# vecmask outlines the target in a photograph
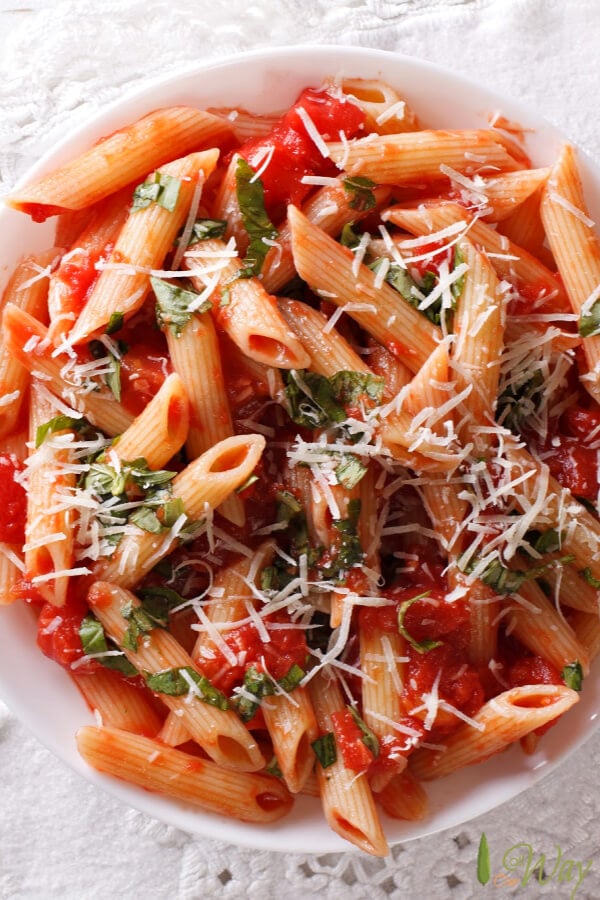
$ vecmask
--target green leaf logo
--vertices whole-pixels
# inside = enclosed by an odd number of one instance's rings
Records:
[[[482,833],[479,845],[477,861],[477,878],[481,885],[485,885],[490,879],[491,870],[490,867],[490,854],[487,839],[485,833]]]

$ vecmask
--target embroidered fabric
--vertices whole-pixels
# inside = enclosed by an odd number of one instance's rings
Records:
[[[600,78],[600,9],[595,0],[384,0],[229,0],[221,4],[200,0],[57,0],[0,3],[0,193],[5,192],[36,158],[68,130],[149,77],[174,72],[201,59],[211,59],[254,47],[304,43],[342,43],[397,50],[452,67],[508,95],[523,97],[592,154],[597,153],[598,128],[593,97]],[[122,805],[69,771],[34,739],[0,701],[0,897],[4,900],[94,900],[112,895],[133,900],[200,900],[207,897],[307,900],[385,900],[391,898],[470,900],[483,895],[475,873],[481,831],[487,834],[494,874],[513,861],[512,883],[496,884],[496,896],[596,898],[600,896],[600,840],[597,824],[600,807],[600,734],[594,738],[536,787],[498,809],[460,827],[394,848],[389,858],[377,861],[359,853],[312,855],[261,852],[192,837]],[[532,866],[545,853],[545,887],[535,873],[523,884],[530,846]],[[577,885],[578,864],[591,862],[588,873]]]

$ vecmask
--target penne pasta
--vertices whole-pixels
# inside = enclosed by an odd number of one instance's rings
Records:
[[[164,163],[204,146],[213,146],[228,136],[230,128],[226,122],[208,113],[184,106],[156,110],[132,124],[115,132],[69,163],[9,196],[8,202],[14,208],[30,214],[37,222],[68,210],[78,210],[89,206],[130,184]]]

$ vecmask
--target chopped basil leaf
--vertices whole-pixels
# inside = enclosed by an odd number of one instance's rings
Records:
[[[407,301],[412,305],[416,305],[415,291],[419,290],[418,285],[410,275],[407,270],[397,263],[391,261],[384,280],[391,285]],[[374,272],[377,273],[384,261],[384,257],[379,257],[369,264],[369,268]]]
[[[531,417],[535,416],[543,401],[545,393],[545,377],[540,369],[533,372],[527,369],[521,378],[511,379],[505,387],[500,389],[497,408],[497,419],[512,431],[518,434],[523,424],[528,422]]]
[[[578,660],[565,666],[562,671],[562,677],[566,685],[573,690],[579,692],[582,690],[583,678],[583,670],[580,662]]]
[[[282,772],[279,766],[276,756],[273,756],[271,760],[265,767],[264,771],[265,773],[278,778],[283,778]]]
[[[93,340],[88,344],[91,355],[97,360],[106,358],[107,371],[102,375],[102,379],[106,385],[111,391],[118,402],[121,400],[121,381],[120,377],[121,369],[121,358],[109,350],[100,340]],[[126,347],[119,342],[119,350],[125,352]]]
[[[108,653],[110,649],[102,623],[91,613],[82,620],[79,630],[79,635],[85,655],[93,655],[101,653]],[[132,677],[138,674],[137,671],[124,654],[118,655],[103,656],[95,658],[103,667],[120,672],[127,677]]]
[[[561,563],[571,562],[573,558],[568,555],[556,561],[552,560],[545,564],[525,569],[510,569],[506,567],[497,559],[492,560],[478,576],[481,581],[490,587],[499,595],[507,595],[518,592],[525,581],[535,579],[543,575],[546,570],[556,562]],[[470,574],[477,565],[477,560],[473,560],[467,567],[465,571]]]
[[[171,588],[164,586],[150,586],[137,589],[137,595],[141,601],[144,611],[154,622],[157,626],[165,628],[169,625],[169,614],[173,609],[182,605],[186,602],[180,594]]]
[[[367,472],[368,468],[358,457],[348,454],[341,455],[341,460],[335,471],[336,476],[338,483],[348,490],[350,490],[356,486]]]
[[[563,536],[560,532],[555,529],[550,529],[536,535],[531,543],[534,550],[541,555],[556,552],[561,548]]]
[[[429,596],[430,591],[426,591],[400,604],[398,611],[398,629],[400,633],[417,652],[421,653],[425,653],[441,645],[442,641],[426,640],[420,642],[413,638],[407,630],[404,624],[406,613],[412,604],[420,600]]]
[[[337,759],[337,755],[335,739],[333,732],[327,732],[311,743],[312,748],[323,769],[327,768],[335,763]]]
[[[225,308],[229,306],[231,302],[231,287],[223,287],[221,290],[221,294],[219,304],[219,308]]]
[[[85,479],[85,487],[100,496],[109,495],[117,497],[122,495],[131,486],[139,487],[143,492],[169,483],[177,473],[169,470],[150,470],[144,458],[140,457],[134,461],[122,463],[118,471],[111,465],[100,462],[93,462]]]
[[[171,213],[176,207],[181,185],[180,180],[172,176],[157,171],[152,174],[134,189],[131,213],[146,208],[152,203],[156,203]]]
[[[594,577],[590,568],[586,567],[580,573],[587,583],[597,590],[600,590],[600,581]]]
[[[123,326],[124,322],[124,314],[121,312],[113,312],[110,317],[107,325],[105,331],[106,334],[109,335],[120,330]]]
[[[81,430],[89,425],[86,419],[82,417],[77,419],[66,415],[59,415],[37,427],[36,432],[35,447],[39,448],[44,441],[48,434],[64,430]]]
[[[331,386],[336,400],[344,406],[357,402],[361,396],[365,395],[371,400],[379,404],[382,400],[385,383],[385,378],[371,374],[344,370],[337,373],[330,378]]]
[[[136,606],[132,603],[128,603],[122,608],[121,613],[124,619],[129,623],[121,642],[123,647],[135,652],[137,650],[138,640],[141,636],[152,631],[156,624],[148,615],[141,606]]]
[[[288,693],[294,690],[300,683],[305,676],[305,672],[298,664],[294,663],[283,678],[279,679],[278,682],[282,689]]]
[[[362,734],[362,738],[363,742],[367,748],[372,753],[375,758],[379,755],[379,742],[373,731],[369,728],[353,706],[347,704],[347,708],[351,714],[354,721],[359,728]]]
[[[594,302],[590,310],[585,314],[580,316],[579,323],[579,334],[583,337],[587,337],[600,334],[600,299]]]
[[[348,505],[348,518],[339,520],[333,520],[332,526],[339,533],[334,538],[329,552],[331,556],[324,565],[320,563],[319,567],[325,578],[340,581],[344,578],[348,569],[363,562],[364,554],[358,533],[358,520],[360,513],[361,503],[360,499],[352,499]]]
[[[352,209],[363,212],[372,209],[376,206],[376,199],[372,189],[376,186],[376,183],[365,177],[361,176],[352,176],[343,180],[343,185],[346,192],[352,196],[349,205]]]
[[[369,400],[379,403],[383,395],[384,379],[369,374],[349,371],[340,371],[330,378],[305,370],[291,370],[284,375],[285,389],[290,417],[296,423],[310,428],[325,427],[343,423],[347,417],[345,406],[356,403],[361,396],[366,396]]]
[[[238,694],[232,702],[232,704],[236,710],[242,721],[247,722],[253,718],[259,708],[260,702],[264,697],[273,695],[275,692],[275,688],[271,679],[266,673],[258,671],[254,666],[250,666],[246,671],[244,676],[243,685],[244,693],[253,695],[256,699],[252,700],[244,694]]]
[[[289,406],[290,417],[295,423],[309,428],[326,427],[334,423],[342,423],[346,418],[346,413],[342,406],[336,401],[330,379],[313,372],[306,371],[290,370],[284,377],[286,394]]]
[[[265,258],[271,247],[264,240],[271,241],[276,239],[279,233],[270,220],[265,208],[263,183],[249,164],[240,156],[237,161],[236,176],[236,191],[238,204],[243,224],[249,238],[249,244],[243,267],[239,273],[239,277],[250,277],[259,275]]]
[[[242,485],[235,489],[237,493],[241,493],[251,486],[253,484],[259,480],[257,474],[251,474]]]
[[[190,237],[188,242],[188,246],[203,240],[212,239],[219,239],[224,236],[227,226],[227,221],[223,220],[207,219],[199,219],[194,223]],[[177,243],[179,243],[182,235],[180,234]]]
[[[360,238],[353,229],[353,223],[348,223],[344,225],[339,239],[342,246],[344,246],[352,250],[358,246],[360,242]]]
[[[227,699],[222,692],[215,688],[205,676],[201,675],[189,665],[153,674],[145,674],[146,685],[155,692],[171,696],[183,696],[189,694],[196,696],[203,701],[222,710],[226,710],[230,707]]]
[[[86,655],[90,655],[98,653],[106,652],[108,648],[104,629],[100,621],[90,613],[82,621],[79,630],[79,634],[83,649]]]
[[[147,507],[141,507],[132,512],[129,518],[130,523],[135,525],[144,531],[155,534],[160,534],[163,530],[163,526],[158,517],[155,511]]]
[[[302,512],[302,505],[294,495],[289,491],[285,490],[281,490],[276,492],[276,498],[278,502],[276,521],[278,522],[285,521],[289,522],[293,516]]]
[[[464,288],[466,273],[463,273],[459,278],[454,281],[451,286],[451,292],[455,300],[459,299]],[[455,247],[453,263],[453,270],[465,262],[464,256],[457,244]]]
[[[156,276],[151,276],[150,280],[156,299],[156,316],[159,323],[162,327],[168,327],[175,336],[180,336],[183,329],[194,313],[203,313],[209,310],[212,305],[209,299],[203,301],[197,308],[195,305],[199,296],[198,292],[173,284]]]

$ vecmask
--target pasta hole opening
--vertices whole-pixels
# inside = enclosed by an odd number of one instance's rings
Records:
[[[562,698],[557,694],[533,694],[511,700],[511,706],[518,708],[529,709],[541,709],[556,704]]]
[[[354,97],[360,101],[371,103],[380,104],[386,102],[386,96],[381,88],[370,84],[363,84],[352,82],[351,84],[345,85],[345,89]]]
[[[215,473],[232,471],[241,467],[247,458],[247,453],[248,449],[246,444],[238,447],[234,447],[220,454],[210,466],[209,472]]]
[[[286,345],[281,342],[263,335],[255,334],[251,334],[248,339],[248,347],[251,352],[261,356],[265,361],[269,361],[274,365],[281,366],[287,363],[294,362],[295,357]]]
[[[363,848],[371,843],[366,834],[359,828],[344,817],[339,815],[335,815],[334,818],[337,828],[342,835],[352,842]]]
[[[233,738],[224,735],[218,737],[217,745],[219,750],[230,763],[243,769],[250,768],[254,768],[252,760],[246,748]]]
[[[257,794],[255,799],[257,806],[265,812],[272,812],[288,805],[289,803],[289,798],[282,794],[278,794],[273,791],[266,790]]]

